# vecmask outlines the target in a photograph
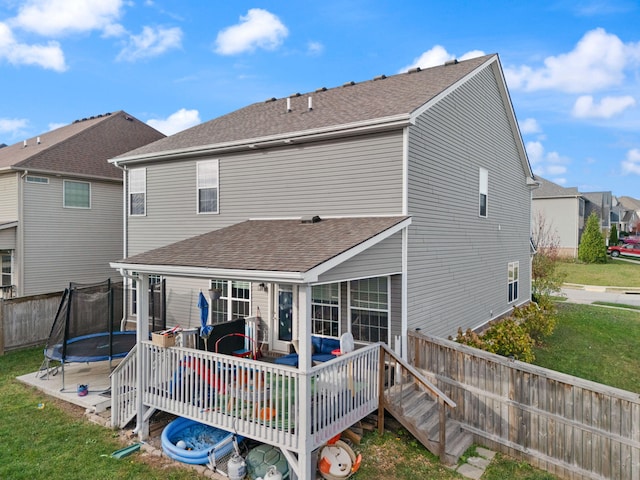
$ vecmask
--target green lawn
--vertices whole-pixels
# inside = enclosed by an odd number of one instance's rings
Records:
[[[540,366],[626,390],[640,393],[640,325],[640,311],[615,309],[595,306],[564,303],[557,303],[559,318],[557,327],[553,335],[545,340],[545,346],[534,350],[536,358],[534,363]]]
[[[110,454],[126,445],[114,431],[89,422],[83,415],[83,409],[52,398],[18,382],[15,377],[38,370],[42,359],[42,346],[10,353],[0,356],[0,410],[2,417],[0,424],[0,479],[25,480],[45,479],[50,480],[77,478],[113,480],[143,478],[151,480],[182,480],[203,478],[195,470],[172,466],[167,462],[143,452],[135,453],[122,459],[111,458]],[[363,458],[361,469],[354,478],[372,480],[385,480],[391,478],[402,480],[413,480],[420,478],[439,480],[463,479],[460,475],[446,468],[407,432],[403,429],[392,432],[388,431],[381,437],[375,432],[366,433],[359,448]],[[520,462],[498,455],[482,479],[547,480],[557,478]]]
[[[610,260],[605,264],[585,264],[574,262],[559,262],[557,268],[559,273],[566,274],[564,282],[588,285],[612,286],[629,287],[640,287],[640,264],[631,263],[623,260]]]

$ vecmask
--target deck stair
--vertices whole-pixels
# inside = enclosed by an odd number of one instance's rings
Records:
[[[464,430],[460,423],[450,418],[447,414],[447,408],[455,408],[455,403],[436,387],[432,384],[417,370],[398,357],[391,351],[385,348],[386,360],[383,400],[384,409],[388,412],[420,442],[430,451],[439,457],[444,464],[454,465],[473,442],[472,434]]]

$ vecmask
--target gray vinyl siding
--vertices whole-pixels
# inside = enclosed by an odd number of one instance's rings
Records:
[[[391,237],[386,239],[354,257],[332,269],[319,277],[318,283],[329,283],[347,279],[351,280],[370,277],[383,276],[402,272],[402,233],[399,232]]]
[[[120,183],[91,181],[91,209],[63,208],[63,178],[51,177],[48,185],[24,183],[24,211],[23,218],[24,240],[24,285],[23,296],[63,290],[70,282],[87,283],[99,282],[108,278],[119,279],[119,274],[109,267],[109,262],[122,257],[122,191]]]
[[[14,173],[9,174],[4,174],[0,175],[0,223],[8,221],[14,221],[18,220],[18,174]]]
[[[577,255],[577,251],[579,243],[579,233],[582,227],[580,220],[579,207],[580,198],[576,197],[563,197],[561,198],[537,198],[532,201],[533,217],[535,219],[540,215],[551,233],[555,235],[557,239],[559,249],[564,253],[573,256]]]
[[[207,158],[151,164],[147,166],[147,211],[145,217],[128,217],[129,233],[128,255],[132,255],[199,234],[253,218],[275,218],[309,216],[397,215],[402,211],[402,135],[400,131],[372,136],[344,139],[339,142],[322,142],[211,157],[219,159],[219,214],[196,214],[196,162]]]
[[[408,208],[413,222],[409,228],[408,259],[408,330],[420,328],[427,333],[444,337],[455,334],[458,328],[475,328],[508,311],[512,305],[507,303],[507,270],[509,262],[520,261],[519,303],[526,301],[530,295],[530,192],[526,185],[526,177],[497,84],[491,69],[486,69],[426,111],[410,129],[408,178],[409,185]],[[488,169],[488,217],[479,217],[479,167]]]

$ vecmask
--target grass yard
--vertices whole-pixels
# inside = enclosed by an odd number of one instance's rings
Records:
[[[605,264],[585,264],[574,262],[559,262],[557,268],[558,272],[566,275],[565,282],[586,285],[613,286],[624,287],[640,287],[640,265],[622,260],[610,260]]]
[[[640,369],[640,312],[586,305],[563,303],[556,303],[559,313],[559,322],[553,335],[547,339],[544,347],[535,349],[535,364],[547,368],[630,391],[640,393],[640,378],[637,373]]]
[[[37,371],[42,360],[42,348],[38,347],[0,355],[0,411],[4,414],[0,426],[0,479],[18,480],[88,478],[95,480],[110,480],[143,478],[151,480],[186,480],[203,478],[196,471],[179,467],[172,462],[140,451],[122,459],[110,458],[111,453],[126,446],[115,431],[93,424],[86,419],[83,409],[49,397],[15,380],[16,376]],[[363,457],[362,469],[352,478],[371,480],[385,480],[391,478],[402,480],[428,479],[435,480],[463,479],[463,477],[445,467],[404,429],[387,431],[382,437],[371,431],[365,435],[359,449]],[[482,480],[550,480],[556,477],[504,456],[497,455]]]

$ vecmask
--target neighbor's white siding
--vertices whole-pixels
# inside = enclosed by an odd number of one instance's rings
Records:
[[[19,220],[18,217],[18,181],[19,177],[17,173],[12,173],[8,174],[0,174],[0,223]]]
[[[532,205],[534,222],[540,215],[549,231],[554,236],[558,243],[559,250],[562,255],[573,257],[577,256],[580,234],[583,228],[583,221],[584,217],[580,214],[580,203],[582,200],[578,197],[563,197],[561,198],[537,198],[533,200]]]
[[[117,272],[110,268],[109,263],[122,257],[122,192],[120,183],[91,181],[91,209],[63,208],[63,177],[49,177],[49,184],[23,183],[24,201],[23,230],[24,234],[24,296],[63,290],[70,282],[91,283],[120,278]]]
[[[420,328],[427,333],[444,337],[455,334],[458,328],[475,328],[508,311],[513,306],[507,303],[507,262],[520,261],[519,303],[528,300],[530,293],[530,192],[526,185],[526,176],[496,81],[491,69],[485,69],[425,112],[409,130],[408,201],[408,214],[413,216],[409,229],[408,262],[408,329]],[[488,169],[488,217],[479,217],[479,167]]]

